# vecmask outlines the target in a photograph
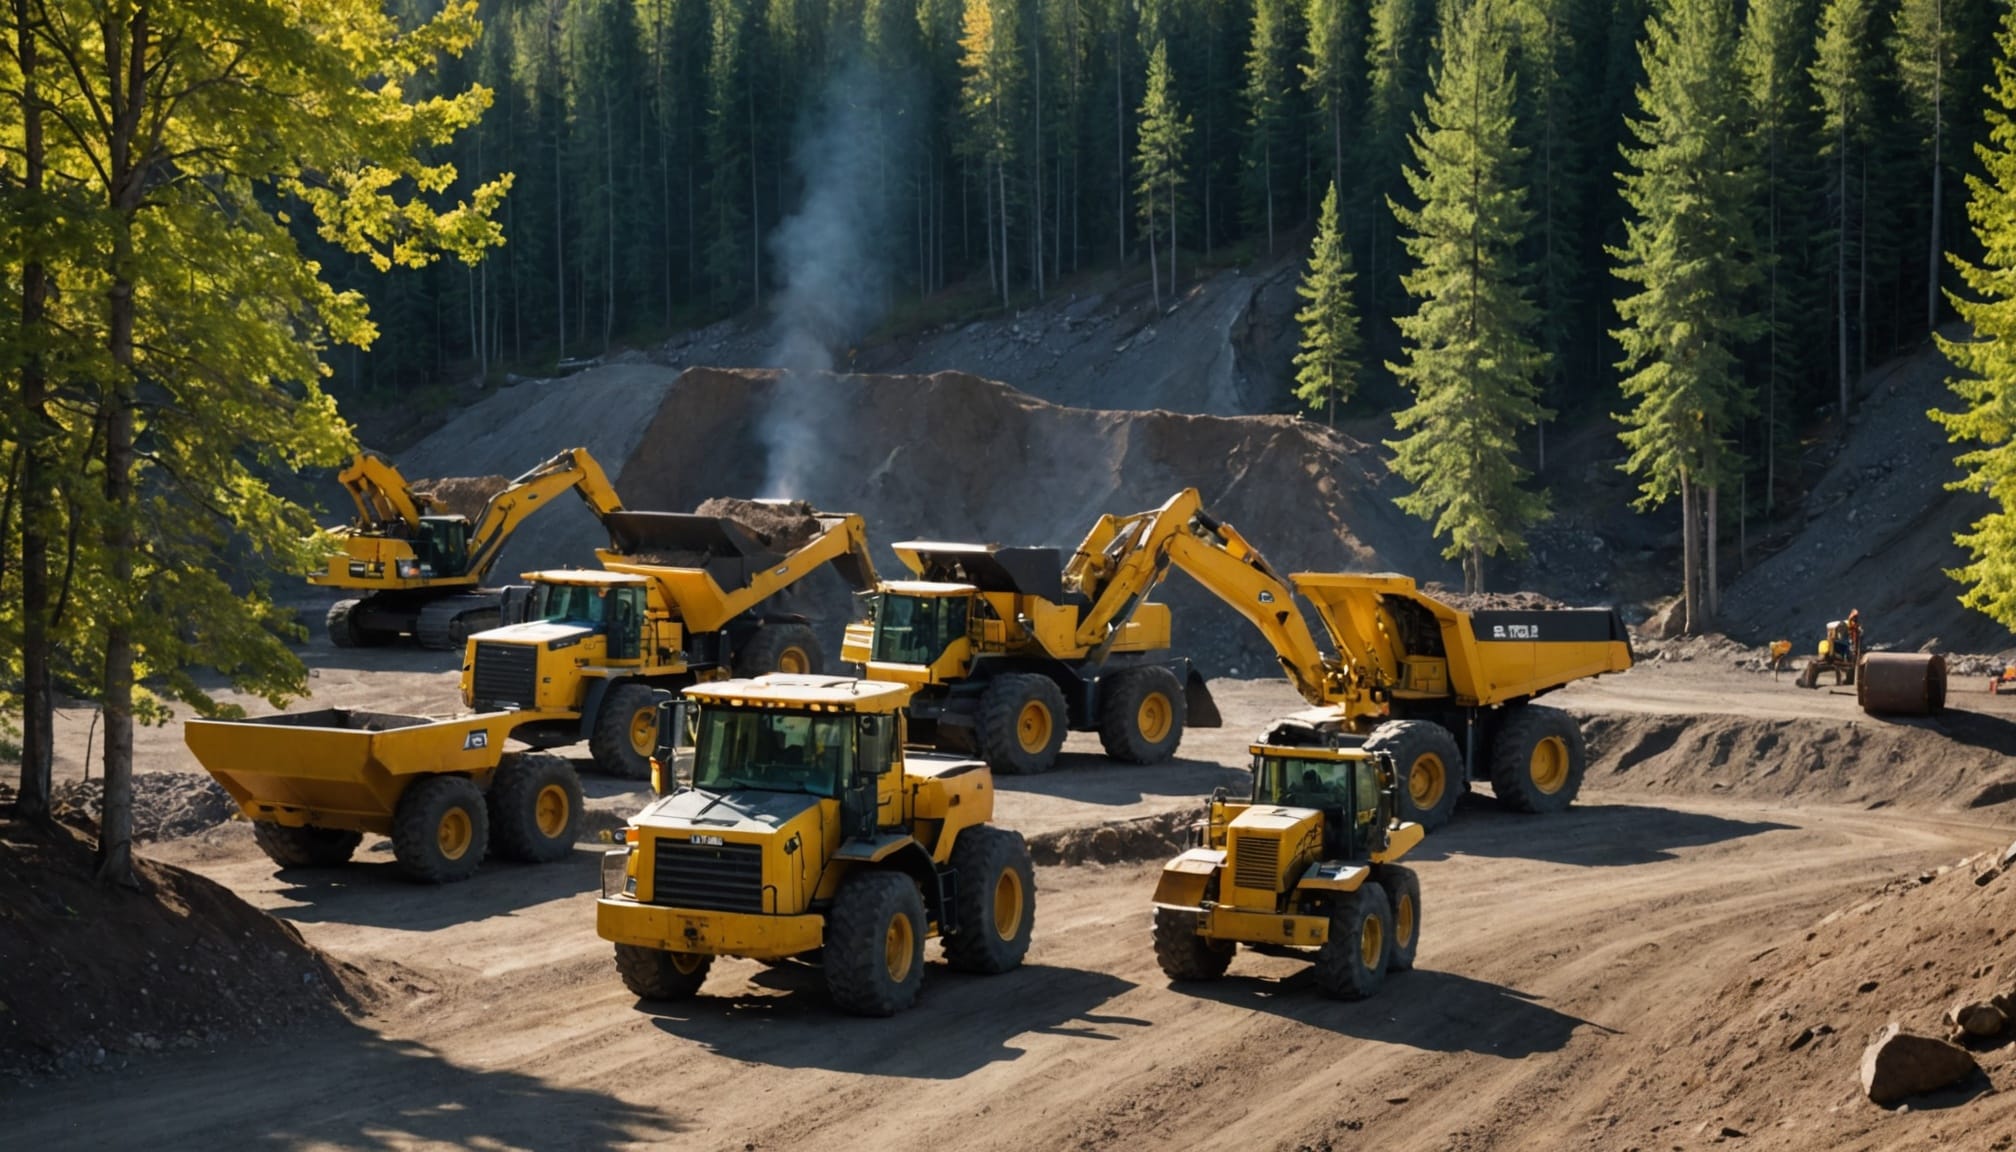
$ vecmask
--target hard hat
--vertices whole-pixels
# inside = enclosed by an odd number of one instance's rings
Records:
[[[1850,621],[1859,619],[1859,610],[1852,609],[1848,615]]]

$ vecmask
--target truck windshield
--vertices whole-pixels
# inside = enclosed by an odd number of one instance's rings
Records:
[[[871,659],[877,662],[922,665],[932,664],[952,641],[967,634],[967,602],[965,596],[938,596],[934,597],[888,594],[882,597],[876,612]]]
[[[1297,757],[1292,755],[1258,755],[1253,766],[1255,780],[1254,803],[1348,812],[1354,824],[1371,824],[1376,818],[1380,788],[1379,771],[1375,760],[1339,760]]]
[[[839,797],[846,768],[854,757],[856,721],[852,714],[822,715],[767,710],[706,707],[700,710],[694,764],[693,787],[713,793],[744,789],[805,793],[828,798]]]
[[[531,618],[538,621],[581,623],[599,627],[605,618],[605,589],[592,586],[541,583],[537,587]]]

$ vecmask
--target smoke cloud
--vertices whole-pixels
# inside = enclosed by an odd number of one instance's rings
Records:
[[[774,342],[768,361],[786,372],[774,390],[762,434],[767,453],[765,496],[812,499],[810,470],[841,412],[829,378],[838,354],[866,334],[887,313],[896,237],[892,236],[893,204],[905,198],[909,169],[900,82],[876,73],[857,56],[829,79],[795,134],[792,164],[803,190],[801,205],[773,231],[770,246],[782,287],[774,302]]]

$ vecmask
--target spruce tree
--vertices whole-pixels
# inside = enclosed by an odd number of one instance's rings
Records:
[[[1966,474],[1953,487],[1986,495],[1997,507],[1955,539],[1971,556],[1971,563],[1947,573],[1966,587],[1960,602],[2016,629],[2016,12],[2004,14],[1988,116],[1990,141],[1977,149],[1982,172],[1969,176],[1969,217],[1984,255],[1977,261],[1953,260],[1966,290],[1950,297],[1972,334],[1961,341],[1937,337],[1939,348],[1961,372],[1949,381],[1951,389],[1966,403],[1961,412],[1934,411],[1929,414],[1956,444],[1972,446],[1956,459]]]
[[[1295,316],[1301,331],[1300,349],[1293,361],[1296,371],[1295,396],[1310,408],[1323,408],[1327,420],[1334,425],[1336,407],[1349,401],[1356,388],[1361,342],[1353,296],[1354,272],[1340,217],[1338,186],[1332,182],[1323,201],[1307,274],[1296,290],[1308,303]]]
[[[1624,326],[1612,333],[1624,350],[1622,391],[1635,406],[1623,417],[1628,471],[1640,479],[1639,508],[1658,507],[1678,494],[1682,502],[1684,578],[1688,630],[1698,630],[1716,611],[1715,533],[1718,490],[1734,476],[1737,462],[1728,437],[1753,406],[1740,369],[1739,350],[1762,331],[1746,295],[1757,279],[1749,212],[1754,183],[1739,133],[1739,93],[1726,74],[1736,46],[1733,14],[1725,0],[1674,0],[1649,23],[1643,53],[1646,79],[1639,92],[1641,115],[1628,124],[1636,143],[1624,151],[1628,170],[1619,176],[1630,212],[1624,246],[1612,251],[1618,277],[1634,287],[1616,306]]]
[[[1380,209],[1389,201],[1407,194],[1403,172],[1408,153],[1408,132],[1419,109],[1425,85],[1425,62],[1429,40],[1425,0],[1371,0],[1367,49],[1367,93],[1363,136],[1365,143],[1365,192],[1374,206],[1368,243],[1368,301],[1375,315],[1383,315],[1389,284],[1397,281],[1398,256],[1395,249],[1391,214]]]
[[[1942,259],[1941,230],[1950,107],[1957,64],[1958,35],[1951,9],[1959,7],[1955,0],[1903,0],[1896,13],[1894,43],[1897,69],[1925,154],[1923,161],[1929,170],[1930,202],[1926,214],[1928,224],[1926,306],[1925,323],[1928,333],[1937,325],[1940,272]]]
[[[1140,115],[1136,163],[1138,206],[1149,248],[1151,274],[1158,312],[1162,297],[1157,252],[1158,228],[1165,237],[1169,258],[1169,287],[1175,293],[1177,226],[1180,217],[1179,188],[1184,179],[1185,150],[1192,130],[1191,120],[1180,112],[1174,96],[1166,43],[1158,40],[1151,54]]]
[[[1822,11],[1815,60],[1810,70],[1821,120],[1820,153],[1828,162],[1828,192],[1835,219],[1831,245],[1835,261],[1836,338],[1839,408],[1845,432],[1853,379],[1866,355],[1867,283],[1859,271],[1851,273],[1851,263],[1867,263],[1867,168],[1874,135],[1872,122],[1875,85],[1874,0],[1827,0]],[[1865,354],[1850,358],[1851,335],[1859,336]],[[1849,301],[1856,300],[1857,316],[1851,323]]]
[[[1287,157],[1289,131],[1294,119],[1293,90],[1290,67],[1295,37],[1292,6],[1288,0],[1254,0],[1250,46],[1247,54],[1245,95],[1248,114],[1247,168],[1251,175],[1250,194],[1254,218],[1264,227],[1269,255],[1275,248],[1277,198],[1283,164]]]
[[[1529,472],[1518,463],[1517,434],[1548,414],[1538,400],[1538,380],[1547,358],[1533,341],[1538,314],[1524,287],[1525,274],[1516,257],[1532,218],[1523,183],[1525,153],[1514,144],[1513,94],[1504,45],[1493,20],[1496,2],[1481,0],[1453,16],[1444,34],[1442,61],[1411,144],[1417,162],[1404,173],[1419,207],[1393,206],[1412,265],[1402,284],[1417,306],[1399,321],[1405,360],[1388,366],[1413,395],[1414,403],[1394,419],[1404,438],[1390,443],[1396,471],[1415,488],[1398,502],[1404,510],[1433,522],[1436,536],[1449,539],[1445,556],[1461,559],[1468,591],[1483,590],[1483,560],[1501,553],[1523,555],[1525,528],[1548,515],[1545,496],[1522,486]]]

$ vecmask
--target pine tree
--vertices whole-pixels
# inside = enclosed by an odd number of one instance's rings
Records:
[[[1397,282],[1398,261],[1391,213],[1382,210],[1387,202],[1407,195],[1404,168],[1408,154],[1408,131],[1421,104],[1425,83],[1428,36],[1422,0],[1371,0],[1367,54],[1368,76],[1364,131],[1366,193],[1374,207],[1367,244],[1368,268],[1368,301],[1375,315],[1383,315],[1389,284]]]
[[[1443,58],[1411,144],[1416,161],[1405,173],[1419,209],[1393,205],[1413,267],[1402,280],[1417,309],[1399,321],[1406,360],[1388,366],[1413,394],[1414,404],[1394,418],[1405,438],[1391,443],[1396,469],[1415,489],[1398,501],[1404,510],[1433,522],[1436,536],[1450,539],[1445,556],[1461,557],[1468,591],[1483,590],[1483,560],[1501,553],[1524,554],[1524,530],[1548,514],[1545,496],[1522,486],[1529,472],[1518,463],[1517,434],[1550,414],[1538,403],[1538,381],[1547,357],[1533,342],[1538,313],[1523,287],[1524,273],[1515,257],[1532,219],[1521,180],[1526,156],[1513,142],[1512,86],[1494,0],[1479,0],[1451,18],[1443,40]]]
[[[1296,290],[1308,303],[1295,316],[1301,331],[1300,349],[1293,361],[1296,371],[1295,396],[1310,408],[1322,408],[1333,425],[1337,407],[1349,401],[1356,389],[1361,343],[1353,294],[1354,273],[1340,218],[1338,186],[1332,182],[1323,201],[1307,274]]]
[[[1364,77],[1365,8],[1361,0],[1310,0],[1306,18],[1307,60],[1300,65],[1305,88],[1311,95],[1319,119],[1318,132],[1323,138],[1331,169],[1330,181],[1334,188],[1344,186],[1348,149],[1346,124],[1353,124],[1358,116]]]
[[[1192,129],[1191,120],[1180,112],[1173,95],[1166,42],[1158,41],[1151,54],[1140,113],[1136,166],[1138,204],[1149,249],[1151,274],[1158,312],[1161,306],[1161,290],[1157,259],[1158,220],[1166,234],[1169,257],[1169,287],[1175,293],[1177,228],[1181,211],[1178,188],[1184,179],[1185,151]]]
[[[1637,144],[1624,152],[1623,196],[1631,211],[1624,247],[1612,251],[1617,275],[1635,290],[1616,304],[1624,327],[1612,332],[1625,352],[1623,393],[1636,406],[1623,417],[1628,471],[1641,479],[1639,508],[1652,508],[1681,497],[1687,628],[1695,631],[1716,614],[1717,492],[1735,475],[1737,462],[1728,437],[1753,404],[1741,373],[1739,349],[1762,330],[1746,298],[1757,277],[1749,211],[1754,184],[1739,133],[1739,94],[1726,75],[1736,47],[1733,15],[1725,0],[1674,0],[1649,22],[1643,53],[1646,79],[1639,93],[1641,116],[1628,124]]]
[[[1840,416],[1844,435],[1852,397],[1852,382],[1866,358],[1868,284],[1865,275],[1858,271],[1851,286],[1851,258],[1858,256],[1866,269],[1868,235],[1866,190],[1870,148],[1875,140],[1872,119],[1876,71],[1873,0],[1826,0],[1811,74],[1821,118],[1820,154],[1830,160],[1828,190],[1836,219],[1831,244],[1836,261],[1835,282],[1837,359]],[[1860,339],[1863,353],[1850,360],[1851,334]],[[1849,309],[1851,293],[1857,304],[1857,319],[1851,324]]]
[[[1254,0],[1251,37],[1247,58],[1245,96],[1248,113],[1247,159],[1254,216],[1263,224],[1270,255],[1275,250],[1277,187],[1288,156],[1288,136],[1294,117],[1291,63],[1296,34],[1293,24],[1294,10],[1288,0]]]
[[[1926,305],[1925,323],[1928,332],[1937,326],[1941,258],[1941,228],[1949,112],[1957,63],[1958,35],[1949,10],[1958,6],[1954,0],[1903,0],[1896,13],[1894,44],[1898,73],[1925,149],[1930,181],[1930,203],[1927,212],[1928,227]]]
[[[1956,458],[1965,475],[1951,487],[1986,494],[1997,507],[1955,540],[1971,557],[1970,563],[1947,574],[1966,587],[1960,601],[2008,627],[2016,628],[2016,11],[2003,15],[1989,108],[1990,142],[1977,149],[1982,171],[1968,176],[1970,220],[1984,254],[1980,261],[1953,260],[1966,290],[1951,297],[1956,309],[1972,330],[1969,339],[1936,338],[1939,348],[1961,372],[1950,381],[1950,387],[1965,403],[1964,410],[1929,412],[1956,444],[1973,446]]]
[[[965,123],[962,154],[980,163],[988,204],[990,270],[1004,306],[1009,302],[1009,209],[1007,173],[1016,160],[1016,110],[1020,95],[1021,63],[1017,40],[1017,14],[1013,0],[969,0],[964,13],[962,38],[964,82],[962,100]]]

